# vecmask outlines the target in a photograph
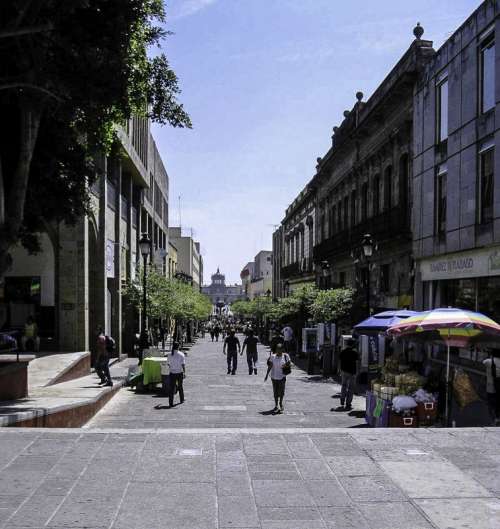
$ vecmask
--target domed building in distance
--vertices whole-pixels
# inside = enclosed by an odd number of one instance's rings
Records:
[[[216,273],[211,276],[211,284],[207,286],[202,286],[202,292],[210,298],[213,305],[220,308],[230,304],[237,300],[245,299],[246,297],[242,285],[226,285],[225,280],[225,275],[220,272],[219,267]]]

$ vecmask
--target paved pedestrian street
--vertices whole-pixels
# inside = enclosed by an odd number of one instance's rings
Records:
[[[346,427],[364,425],[364,398],[355,397],[352,412],[336,412],[331,410],[339,407],[340,403],[338,397],[340,386],[324,379],[320,376],[310,376],[296,367],[287,378],[285,400],[285,413],[281,415],[266,415],[274,406],[271,379],[264,383],[266,360],[269,354],[268,347],[259,346],[259,360],[260,368],[257,375],[249,375],[245,352],[243,356],[238,356],[238,370],[235,376],[227,375],[227,363],[222,351],[222,341],[212,343],[208,338],[198,341],[188,353],[186,360],[186,378],[184,382],[186,402],[168,410],[168,399],[151,394],[137,394],[129,389],[124,389],[88,424],[90,428],[184,428],[245,427],[270,428],[281,427]],[[161,410],[154,407],[161,406]]]
[[[0,428],[0,529],[234,529],[500,529],[500,430],[493,428],[447,429],[381,429],[357,428],[362,422],[355,414],[329,411],[339,402],[331,397],[340,389],[335,384],[322,382],[296,369],[288,379],[286,407],[284,415],[263,415],[272,405],[271,384],[263,385],[263,374],[249,376],[245,363],[235,376],[227,375],[220,345],[201,341],[189,352],[185,403],[172,409],[154,409],[159,404],[166,406],[165,399],[151,395],[137,395],[124,388],[84,429]],[[361,397],[355,403],[357,411],[363,406]]]

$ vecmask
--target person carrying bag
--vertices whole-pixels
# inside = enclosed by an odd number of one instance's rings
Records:
[[[267,361],[267,372],[264,381],[267,381],[270,374],[271,376],[275,406],[272,412],[277,413],[282,413],[284,409],[283,401],[285,392],[286,376],[291,373],[291,363],[289,355],[284,352],[284,347],[281,343],[276,345],[275,353],[270,355]]]

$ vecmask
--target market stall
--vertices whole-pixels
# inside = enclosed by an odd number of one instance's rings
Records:
[[[498,347],[500,343],[500,326],[490,318],[480,313],[450,307],[448,308],[440,308],[423,312],[391,327],[386,331],[389,336],[422,343],[435,344],[445,344],[447,352],[446,357],[444,409],[444,424],[449,426],[450,420],[451,387],[453,378],[455,377],[455,389],[462,393],[461,397],[467,400],[467,393],[471,391],[467,382],[469,378],[458,372],[453,377],[451,372],[450,354],[452,347],[464,348],[469,346]]]

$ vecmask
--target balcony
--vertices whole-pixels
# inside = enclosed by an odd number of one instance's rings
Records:
[[[313,269],[313,264],[312,259],[308,257],[301,258],[301,260],[291,264],[281,269],[281,276],[283,279],[287,279],[305,276],[311,273]]]
[[[358,224],[351,228],[337,233],[332,237],[326,239],[314,247],[313,253],[315,261],[327,259],[336,254],[347,252],[352,248],[360,245],[363,235],[369,232],[376,244],[388,239],[401,238],[404,240],[411,241],[411,233],[409,223],[409,212],[399,207],[395,207],[363,222]]]

